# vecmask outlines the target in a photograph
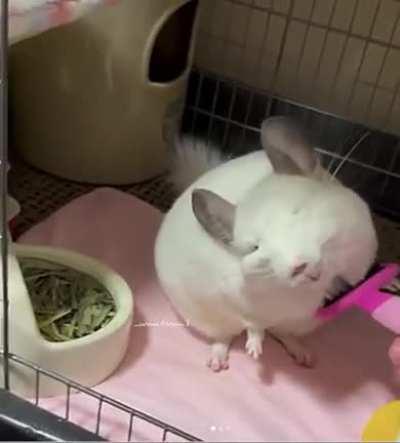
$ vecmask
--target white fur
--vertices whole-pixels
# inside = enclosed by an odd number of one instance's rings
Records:
[[[206,144],[203,140],[190,139],[186,138],[181,141],[177,141],[175,145],[175,150],[171,158],[169,180],[179,192],[183,191],[197,179],[210,170],[220,165],[226,160],[220,152],[211,144]]]
[[[339,274],[353,285],[362,279],[375,258],[377,241],[369,209],[359,196],[337,183],[326,180],[274,174],[264,151],[258,151],[227,162],[202,175],[179,197],[163,221],[155,246],[155,261],[158,277],[165,292],[179,312],[189,323],[215,341],[228,339],[247,329],[261,330],[266,329],[284,334],[302,335],[314,329],[317,324],[314,314],[326,295],[326,291],[334,276]],[[203,230],[192,211],[191,196],[194,188],[203,188],[214,192],[237,205],[234,239],[235,252],[219,244]],[[323,272],[318,282],[291,279],[289,274],[295,263],[304,259]],[[254,243],[260,248],[249,254]]]

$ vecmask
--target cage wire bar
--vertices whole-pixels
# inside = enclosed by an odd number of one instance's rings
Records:
[[[1,4],[0,55],[0,96],[1,104],[0,129],[1,147],[0,151],[1,155],[0,161],[1,201],[1,235],[0,233],[2,265],[1,269],[3,313],[3,341],[2,345],[3,349],[3,369],[4,385],[5,389],[9,390],[9,335],[9,320],[8,277],[8,237],[7,214],[7,196],[8,192],[7,179],[8,147],[8,100],[7,100],[8,86],[8,0],[1,0]]]

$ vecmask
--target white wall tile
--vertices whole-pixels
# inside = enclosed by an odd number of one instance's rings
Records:
[[[400,2],[393,0],[381,0],[381,6],[379,10],[378,16],[373,31],[373,37],[377,39],[385,42],[389,42],[395,25],[400,13]]]

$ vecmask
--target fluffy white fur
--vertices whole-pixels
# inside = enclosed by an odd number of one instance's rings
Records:
[[[169,180],[178,191],[182,192],[197,179],[207,172],[228,160],[228,158],[224,158],[222,154],[218,151],[214,145],[206,143],[202,140],[186,138],[182,140],[176,140],[175,149],[171,158]]]
[[[322,179],[320,166],[317,178],[294,175],[276,174],[264,151],[257,151],[215,167],[214,156],[207,172],[202,175],[181,195],[164,219],[156,241],[155,260],[158,277],[165,292],[182,316],[193,326],[213,340],[212,352],[209,364],[215,371],[228,367],[228,350],[231,339],[246,329],[248,338],[246,346],[247,352],[256,358],[261,353],[264,329],[275,334],[300,364],[311,365],[312,356],[293,338],[311,332],[318,324],[313,315],[325,297],[333,278],[338,274],[351,284],[355,284],[364,277],[376,256],[377,242],[369,208],[359,196],[336,182]],[[207,189],[236,205],[236,212],[233,243],[227,248],[208,234],[199,223],[192,210],[192,193],[194,189]],[[199,151],[188,145],[184,156],[179,159],[179,167],[185,169],[178,178],[179,185],[189,178],[186,174],[194,170],[199,157]],[[302,261],[308,263],[308,273],[292,278],[293,268]],[[207,166],[206,159],[201,153],[201,171]],[[314,272],[319,276],[318,281],[310,280]]]

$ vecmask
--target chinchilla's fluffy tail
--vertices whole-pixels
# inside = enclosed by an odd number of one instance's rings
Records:
[[[214,146],[203,141],[191,138],[175,139],[173,152],[170,157],[170,169],[169,180],[173,185],[177,192],[181,192],[188,187],[202,175],[207,172],[223,163],[227,160],[219,150]]]

